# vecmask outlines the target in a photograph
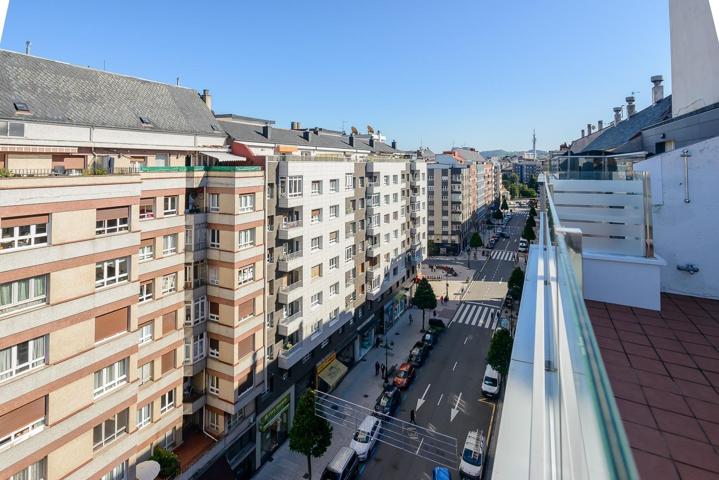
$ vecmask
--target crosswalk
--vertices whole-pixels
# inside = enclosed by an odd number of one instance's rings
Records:
[[[456,324],[462,324],[468,326],[480,328],[487,328],[493,330],[496,328],[499,317],[499,308],[484,305],[468,303],[463,303],[457,311],[454,316],[451,323]]]
[[[514,261],[516,256],[516,252],[508,250],[500,250],[496,251],[492,251],[491,256],[492,259],[496,259],[506,261]]]

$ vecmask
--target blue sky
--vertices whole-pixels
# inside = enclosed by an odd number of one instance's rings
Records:
[[[666,92],[671,91],[668,0],[604,0],[598,3],[573,0],[433,0],[303,1],[157,0],[149,1],[11,0],[0,48],[22,51],[26,40],[31,40],[33,55],[99,68],[158,81],[173,83],[179,75],[182,86],[211,89],[215,111],[271,119],[284,128],[295,119],[304,125],[338,129],[355,125],[363,132],[369,123],[408,150],[422,144],[438,151],[463,144],[485,149],[530,149],[532,129],[536,128],[539,148],[557,148],[560,143],[577,137],[586,124],[611,119],[612,107],[622,105],[626,96],[635,91],[639,108],[649,105],[651,93],[650,75],[664,74]]]

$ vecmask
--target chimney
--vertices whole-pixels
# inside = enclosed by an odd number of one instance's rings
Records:
[[[209,109],[212,110],[212,97],[209,90],[204,88],[201,98]]]
[[[622,107],[615,107],[613,108],[614,116],[614,121],[615,125],[622,121]]]
[[[653,103],[655,104],[663,99],[664,95],[664,91],[662,83],[663,81],[663,75],[656,75],[651,77],[651,81],[654,85],[652,89],[652,93]]]
[[[597,126],[597,130],[602,130],[603,128],[603,120],[598,120]]]
[[[627,103],[627,116],[629,117],[633,116],[636,112],[636,107],[634,103],[635,101],[635,97],[633,96],[629,96],[624,99]]]
[[[392,140],[391,145],[392,149],[397,149],[397,144],[396,140]]]
[[[592,124],[587,124],[587,134],[588,136],[592,134],[592,128],[593,128]]]
[[[292,121],[291,124],[291,130],[301,130],[301,126],[300,122],[296,121]]]
[[[373,148],[374,148],[375,144],[375,140],[373,136],[370,136],[369,141],[369,146]]]
[[[585,136],[585,131],[583,128],[581,131],[581,138],[584,138]]]
[[[309,143],[311,143],[312,130],[306,130],[304,131],[303,132],[303,138]]]
[[[353,147],[355,146],[355,138],[354,134],[351,134],[349,137],[349,145]]]
[[[267,124],[263,126],[262,130],[262,134],[266,139],[270,140],[271,138],[271,125]]]

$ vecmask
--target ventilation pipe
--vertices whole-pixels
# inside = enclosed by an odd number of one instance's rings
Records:
[[[652,99],[654,104],[660,101],[664,98],[664,89],[662,84],[663,80],[663,75],[656,75],[651,77],[651,81],[654,85],[652,89]]]
[[[268,140],[272,139],[271,138],[271,125],[267,124],[265,126],[264,124],[262,131],[262,135]]]
[[[593,128],[592,124],[587,124],[587,134],[589,137],[592,133],[592,128]]]
[[[597,126],[597,130],[602,130],[603,128],[603,120],[598,120]]]
[[[615,107],[613,108],[614,116],[614,121],[615,125],[622,121],[622,107]]]
[[[629,96],[624,99],[627,103],[627,116],[630,117],[636,114],[636,105],[634,104],[635,100],[635,96]]]
[[[202,95],[201,93],[201,98],[208,108],[208,109],[212,110],[212,97],[209,90],[208,89],[204,89]]]

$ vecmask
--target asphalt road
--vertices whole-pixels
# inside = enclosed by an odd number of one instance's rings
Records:
[[[478,269],[463,302],[449,327],[442,335],[423,366],[419,369],[415,381],[402,396],[402,402],[395,416],[409,422],[411,409],[415,409],[417,424],[453,437],[457,439],[457,459],[454,466],[453,478],[457,478],[459,460],[468,431],[478,429],[488,434],[494,411],[494,402],[484,399],[481,393],[481,385],[486,364],[485,357],[495,322],[489,322],[501,306],[506,290],[506,283],[515,265],[512,255],[495,254],[498,258],[472,261],[472,266]],[[431,479],[432,468],[438,464],[422,457],[422,450],[416,455],[380,443],[362,470],[362,479]],[[487,252],[516,252],[520,234],[526,219],[526,211],[515,214],[510,222],[511,239],[500,239],[494,249]],[[418,408],[418,399],[424,400]]]

